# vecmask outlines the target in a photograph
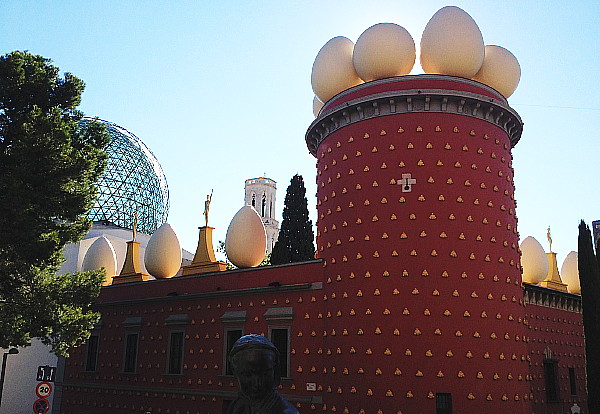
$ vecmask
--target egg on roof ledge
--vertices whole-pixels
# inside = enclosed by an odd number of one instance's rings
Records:
[[[317,55],[313,64],[311,78],[312,87],[315,94],[321,102],[326,102],[338,93],[364,82],[357,74],[353,65],[353,55],[354,43],[349,39],[340,35],[331,39],[321,48]]]
[[[423,32],[420,44],[421,48],[420,57],[421,65],[425,73],[458,76],[471,79],[480,69],[484,59],[484,46],[483,37],[479,28],[471,16],[459,7],[453,6],[446,6],[436,12],[428,22]]]
[[[561,270],[561,278],[563,283],[567,284],[567,288],[570,293],[581,294],[581,289],[578,268],[578,253],[572,250],[565,258],[562,265]]]
[[[101,285],[106,286],[111,284],[117,270],[116,255],[112,244],[104,235],[96,239],[89,247],[84,257],[82,264],[82,271],[99,270],[104,269],[106,275],[103,284]]]
[[[175,276],[181,267],[182,255],[180,243],[176,234],[169,223],[163,223],[152,235],[147,244],[144,257],[145,266],[148,272],[157,279],[169,278]]]
[[[226,234],[225,248],[228,259],[239,268],[257,267],[265,257],[266,251],[266,234],[264,225],[259,215],[252,206],[247,205],[241,208],[235,215],[231,221]]]
[[[408,75],[412,70],[416,57],[414,40],[408,31],[395,23],[379,23],[368,28],[360,35],[355,44],[348,38],[341,36],[332,38],[318,52],[312,67],[311,84],[316,97],[313,101],[313,114],[318,117],[323,104],[339,93],[362,83],[385,78]],[[420,43],[420,61],[423,71],[428,74],[456,76],[474,80],[494,88],[506,98],[512,95],[519,83],[521,72],[519,62],[511,52],[501,46],[491,45],[485,46],[482,34],[476,22],[467,12],[456,6],[446,6],[437,11],[431,18],[423,31]]]
[[[403,27],[393,23],[379,23],[368,28],[361,34],[354,46],[353,59],[353,65],[360,78],[366,82],[390,77],[407,75],[412,69],[416,58],[415,43],[409,32]]]
[[[516,89],[520,80],[521,72],[519,63],[515,56],[508,50],[500,46],[493,45],[485,46],[485,55],[483,64],[478,72],[472,79],[485,84],[495,89],[499,92],[506,98],[512,95]]]
[[[549,266],[545,251],[539,242],[533,236],[528,236],[521,242],[520,247],[522,252],[521,259],[521,264],[523,271],[522,277],[524,282],[533,284],[537,284],[544,280],[548,273]]]

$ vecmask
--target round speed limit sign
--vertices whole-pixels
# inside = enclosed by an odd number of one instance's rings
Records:
[[[52,392],[52,386],[50,383],[46,382],[41,382],[37,384],[36,389],[36,393],[39,398],[45,398],[49,396]]]

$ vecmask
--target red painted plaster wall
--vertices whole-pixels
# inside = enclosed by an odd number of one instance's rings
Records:
[[[581,313],[557,309],[552,307],[529,304],[526,309],[529,323],[528,331],[531,362],[530,372],[532,377],[531,392],[533,412],[537,414],[555,414],[570,413],[571,406],[576,403],[582,408],[582,412],[587,412],[587,400],[585,378],[585,352],[582,317]],[[543,363],[548,356],[557,361],[559,385],[559,402],[548,402],[546,396]],[[575,372],[576,382],[575,394],[571,394],[571,390],[569,378],[569,368],[573,368]]]
[[[334,392],[326,399],[340,411],[378,413],[435,412],[435,393],[452,393],[455,412],[489,412],[499,404],[505,410],[518,413],[529,412],[527,377],[528,370],[514,197],[509,139],[501,129],[487,122],[464,115],[424,112],[381,116],[360,121],[331,133],[318,147],[318,254],[326,263],[325,274],[332,282],[325,285],[325,294],[331,298],[326,305],[327,311],[341,316],[332,320],[326,342],[327,349],[340,350],[326,360],[326,368],[337,372],[324,377],[324,388],[331,387]],[[411,192],[403,192],[398,182],[404,172],[416,180]],[[345,329],[348,336],[338,334]]]

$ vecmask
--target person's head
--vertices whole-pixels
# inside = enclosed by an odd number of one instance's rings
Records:
[[[274,388],[278,386],[280,381],[279,358],[279,353],[276,347],[267,339],[259,335],[252,334],[243,336],[234,344],[230,352],[229,358],[234,375],[238,380],[242,393],[252,399],[260,399],[269,395]]]

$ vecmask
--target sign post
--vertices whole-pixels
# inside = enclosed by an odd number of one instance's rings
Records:
[[[38,366],[36,378],[37,381],[51,382],[55,382],[56,367],[52,367],[47,365],[45,366]]]
[[[51,367],[47,365],[45,366],[39,366],[36,375],[36,380],[40,382],[36,386],[35,391],[37,398],[34,402],[32,408],[34,414],[46,414],[50,409],[50,402],[46,399],[52,395],[53,387],[51,383],[55,381],[56,367]]]
[[[40,398],[34,402],[33,407],[33,413],[36,414],[45,414],[49,411],[50,407],[50,403],[46,399],[42,398]]]
[[[36,389],[36,395],[40,398],[46,398],[51,395],[52,391],[52,386],[50,383],[46,382],[41,382],[37,384]]]

